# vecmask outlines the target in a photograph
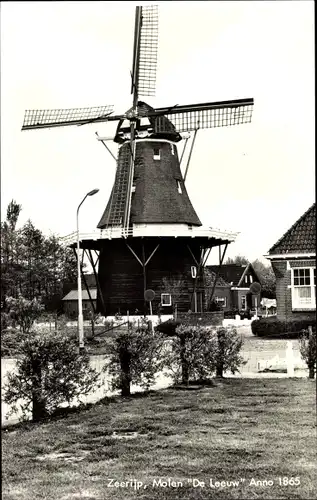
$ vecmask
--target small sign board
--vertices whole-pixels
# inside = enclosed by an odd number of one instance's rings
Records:
[[[145,290],[144,294],[144,298],[147,302],[151,302],[155,297],[155,293],[152,289],[148,289],[146,290]]]

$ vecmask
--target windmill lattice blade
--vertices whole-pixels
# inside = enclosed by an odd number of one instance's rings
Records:
[[[106,106],[79,108],[61,109],[39,110],[26,110],[25,112],[22,130],[45,128],[68,126],[69,125],[79,125],[97,121],[107,121],[109,115],[113,110],[113,106],[110,105]]]
[[[164,116],[168,118],[175,127],[176,132],[182,132],[194,130],[198,128],[208,128],[221,127],[242,124],[251,122],[254,100],[252,99],[242,99],[240,100],[228,101],[182,106],[176,106],[173,108],[161,108],[155,110],[155,114],[162,115],[156,118],[155,123],[155,131],[159,132],[164,130]]]
[[[137,84],[138,95],[149,96],[154,96],[155,94],[157,60],[158,40],[158,7],[153,5],[141,6],[142,12],[141,11],[142,20],[140,42],[139,62]]]

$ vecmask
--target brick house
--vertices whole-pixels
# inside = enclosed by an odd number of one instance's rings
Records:
[[[293,225],[271,248],[265,257],[271,261],[272,267],[276,277],[277,318],[281,320],[298,319],[306,319],[315,318],[316,312],[316,207],[314,203]]]
[[[250,291],[250,285],[254,282],[261,283],[251,263],[245,265],[229,264],[224,264],[220,266],[216,265],[206,266],[206,273],[214,277],[218,274],[217,282],[213,296],[214,301],[218,304],[222,305],[224,311],[234,310],[239,311],[243,311],[254,310],[256,306],[260,306],[260,296],[252,295]],[[209,282],[205,280],[207,293],[208,295],[208,288],[212,287],[213,283],[212,279],[209,278]]]

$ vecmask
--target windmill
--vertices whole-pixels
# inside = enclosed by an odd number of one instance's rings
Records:
[[[185,184],[189,162],[198,129],[228,126],[251,122],[253,106],[253,98],[156,108],[140,100],[140,96],[154,96],[155,90],[158,41],[158,6],[136,6],[132,71],[131,82],[132,106],[124,114],[114,115],[112,106],[46,110],[26,110],[22,130],[58,127],[103,122],[118,122],[113,140],[118,146],[118,153],[116,173],[110,197],[97,227],[101,232],[80,236],[80,246],[93,268],[97,286],[97,310],[106,316],[128,310],[132,313],[136,310],[147,314],[148,305],[144,299],[144,292],[149,288],[154,290],[153,308],[161,306],[167,314],[173,306],[173,294],[162,286],[163,281],[182,280],[182,290],[178,294],[178,311],[191,309],[199,312],[209,306],[204,303],[203,292],[202,271],[212,248],[219,247],[219,259],[222,264],[228,243],[235,241],[236,234],[203,227],[190,201]],[[182,175],[178,156],[177,145],[187,133],[194,132],[191,150],[185,171]],[[64,240],[75,252],[77,234],[74,233]],[[97,135],[97,139],[107,147],[106,139]]]

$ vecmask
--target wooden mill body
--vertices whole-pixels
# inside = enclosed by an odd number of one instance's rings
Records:
[[[204,228],[201,223],[190,201],[181,172],[177,149],[177,142],[168,137],[136,139],[136,146],[131,198],[130,221],[128,231],[123,231],[122,222],[127,196],[128,169],[130,153],[130,141],[124,142],[119,149],[116,176],[109,200],[98,226],[100,233],[96,239],[82,238],[80,246],[87,251],[96,274],[97,286],[97,311],[104,315],[124,314],[129,313],[150,314],[149,304],[145,302],[144,293],[146,289],[152,289],[155,293],[152,308],[153,313],[170,314],[174,307],[177,294],[177,309],[182,312],[190,310],[201,311],[206,308],[202,275],[203,264],[208,251],[213,247],[227,244],[235,239],[235,235]],[[162,305],[162,293],[172,293],[172,306]],[[91,249],[98,252],[98,271],[92,258]],[[178,289],[173,288],[177,283],[181,285]]]

